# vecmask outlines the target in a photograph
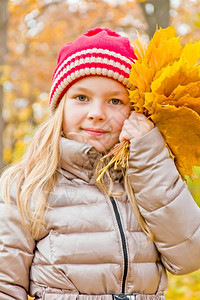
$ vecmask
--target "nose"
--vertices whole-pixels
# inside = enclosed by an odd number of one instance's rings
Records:
[[[101,121],[105,120],[106,116],[105,109],[105,104],[100,101],[97,100],[92,103],[91,104],[89,109],[88,114],[87,116],[89,120],[96,120]]]

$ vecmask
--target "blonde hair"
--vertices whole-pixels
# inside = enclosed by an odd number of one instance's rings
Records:
[[[47,201],[50,191],[54,187],[56,180],[56,170],[58,166],[60,154],[59,151],[59,145],[62,128],[64,101],[63,99],[59,105],[54,114],[50,116],[47,120],[38,127],[29,146],[20,161],[11,166],[3,172],[0,182],[1,186],[1,196],[10,208],[11,200],[11,192],[10,192],[12,185],[16,182],[17,187],[16,200],[22,223],[28,228],[35,238],[38,236],[43,220],[45,210],[47,207]],[[34,209],[30,208],[33,206],[32,201],[30,204],[30,199],[34,199]]]
[[[43,223],[44,214],[48,206],[48,197],[51,190],[55,187],[56,179],[56,172],[60,158],[59,145],[62,128],[64,104],[65,102],[63,97],[53,115],[52,115],[43,123],[38,127],[28,148],[21,160],[5,170],[2,175],[0,181],[1,188],[0,189],[2,197],[9,207],[11,206],[11,186],[16,182],[17,187],[16,200],[22,223],[32,234],[34,238],[37,238],[39,234],[41,226]],[[149,238],[153,241],[153,237],[144,219],[140,213],[135,197],[126,172],[124,173],[124,181],[125,189],[139,223],[142,229]],[[109,180],[109,188],[107,188],[102,178],[99,184],[99,187],[110,196],[120,196],[120,195],[112,192],[113,188],[113,183],[108,171],[106,173]],[[97,165],[96,172],[96,178],[98,177],[100,169],[103,167],[101,162]],[[34,209],[31,208],[34,204]],[[31,199],[36,201],[31,201]]]

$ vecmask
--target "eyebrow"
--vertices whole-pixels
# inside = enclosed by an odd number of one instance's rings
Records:
[[[76,87],[74,88],[78,91],[87,92],[92,92],[88,89],[83,87]]]
[[[109,95],[112,94],[118,96],[127,94],[125,92],[121,92],[117,90],[110,90],[108,93]],[[79,92],[82,92],[91,93],[91,90],[84,87],[80,87],[82,86],[74,88]]]

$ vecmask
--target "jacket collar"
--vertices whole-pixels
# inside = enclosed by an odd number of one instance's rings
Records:
[[[58,171],[65,176],[65,171],[71,174],[71,179],[77,177],[87,182],[91,181],[95,181],[94,177],[97,164],[103,156],[103,154],[98,152],[94,147],[88,144],[83,143],[65,138],[66,137],[61,137],[60,142],[60,165]],[[122,177],[121,167],[116,170],[112,166],[109,172],[113,181]]]

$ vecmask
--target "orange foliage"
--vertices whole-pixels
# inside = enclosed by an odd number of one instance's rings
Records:
[[[8,53],[6,59],[6,65],[3,70],[4,72],[0,80],[4,85],[4,105],[3,114],[4,118],[7,123],[4,134],[4,159],[7,164],[16,159],[16,155],[12,155],[13,148],[15,153],[20,155],[21,151],[16,151],[19,144],[16,140],[20,139],[25,145],[29,140],[29,136],[35,126],[47,118],[49,114],[48,101],[48,95],[50,90],[52,73],[55,67],[57,54],[61,46],[65,43],[73,40],[79,35],[91,28],[99,26],[103,27],[107,26],[115,30],[122,31],[128,35],[133,39],[135,39],[137,29],[143,33],[146,27],[138,9],[138,4],[134,2],[129,2],[111,5],[105,1],[81,1],[77,4],[69,4],[65,1],[50,2],[45,4],[45,2],[38,0],[26,0],[21,2],[15,1],[9,1],[9,15],[10,13],[8,32]],[[135,21],[136,28],[133,27]],[[15,130],[10,130],[12,126]]]

